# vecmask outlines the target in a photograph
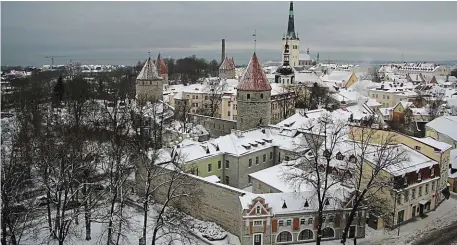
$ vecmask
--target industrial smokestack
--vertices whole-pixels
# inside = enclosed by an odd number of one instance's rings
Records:
[[[222,39],[222,49],[221,60],[221,64],[225,59],[225,52],[226,54],[225,49],[225,39]]]

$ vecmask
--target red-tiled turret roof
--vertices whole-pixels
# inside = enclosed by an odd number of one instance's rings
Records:
[[[160,64],[160,71],[161,75],[164,74],[168,74],[168,69],[163,59],[162,58],[160,52],[155,63],[155,64],[158,68],[158,64]]]
[[[261,66],[255,53],[254,53],[239,83],[238,82],[237,90],[246,91],[271,91],[271,87],[269,82]]]
[[[219,68],[221,70],[234,70],[235,68],[235,66],[231,59],[230,59],[226,57],[222,63]]]

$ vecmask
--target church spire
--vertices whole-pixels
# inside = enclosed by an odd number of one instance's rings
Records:
[[[298,39],[295,32],[294,23],[294,14],[293,7],[293,3],[291,0],[290,4],[289,13],[289,17],[288,24],[287,33],[286,37],[289,39]]]

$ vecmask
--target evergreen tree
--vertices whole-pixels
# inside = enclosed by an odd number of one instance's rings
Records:
[[[64,98],[65,88],[65,84],[64,86],[62,75],[60,75],[54,88],[55,101],[57,105],[60,105]]]

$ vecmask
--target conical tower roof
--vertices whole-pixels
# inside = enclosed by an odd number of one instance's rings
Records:
[[[222,63],[219,68],[221,70],[230,70],[235,69],[234,65],[232,63],[231,58],[230,60],[227,56]]]
[[[153,80],[162,79],[159,75],[157,71],[157,67],[154,64],[154,63],[149,56],[142,69],[137,77],[137,80]]]
[[[261,66],[255,53],[254,53],[248,65],[241,78],[239,84],[238,82],[237,90],[242,91],[271,91],[271,87],[269,82]]]
[[[155,65],[157,66],[155,67],[160,67],[160,73],[163,74],[168,74],[168,69],[163,59],[162,58],[160,53],[159,52]]]

